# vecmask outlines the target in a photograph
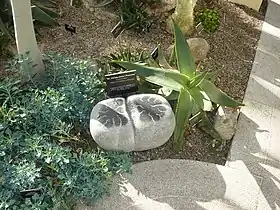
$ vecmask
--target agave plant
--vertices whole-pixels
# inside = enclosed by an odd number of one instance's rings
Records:
[[[175,57],[178,70],[171,67],[164,57],[162,52],[159,49],[158,54],[159,65],[148,65],[141,63],[134,63],[123,61],[112,61],[128,70],[136,70],[137,75],[143,78],[147,81],[162,87],[162,92],[169,98],[175,91],[175,97],[177,92],[178,97],[175,114],[176,118],[176,126],[173,138],[174,145],[176,150],[181,150],[185,142],[184,134],[186,129],[190,128],[190,120],[191,116],[199,116],[202,120],[202,125],[207,127],[213,134],[213,127],[209,126],[209,120],[204,112],[213,110],[213,104],[216,104],[229,107],[236,107],[244,105],[236,101],[230,97],[218,88],[210,81],[211,77],[210,72],[199,72],[191,55],[190,49],[180,28],[173,21],[175,44]]]
[[[32,6],[32,15],[35,23],[40,23],[44,25],[55,26],[53,25],[58,25],[58,23],[55,19],[58,15],[54,10],[55,5],[49,0],[31,0]],[[0,31],[2,31],[5,35],[11,39],[12,39],[13,36],[11,34],[9,29],[13,26],[13,20],[11,6],[10,0],[1,0],[0,3]]]

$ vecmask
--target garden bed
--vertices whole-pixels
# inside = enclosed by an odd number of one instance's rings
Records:
[[[93,12],[87,11],[83,8],[77,8],[69,7],[69,0],[63,0],[58,4],[62,9],[63,15],[59,20],[61,27],[41,29],[41,36],[39,43],[44,51],[53,51],[65,53],[81,58],[85,58],[89,56],[94,59],[112,53],[117,52],[120,47],[129,46],[132,48],[140,48],[151,52],[159,43],[165,51],[173,42],[173,36],[165,31],[164,16],[159,17],[149,32],[140,34],[132,31],[124,31],[116,40],[109,31],[118,23],[118,16],[111,10],[104,8],[98,8]],[[204,32],[200,34],[194,34],[193,37],[201,37],[207,40],[211,47],[206,60],[200,63],[200,67],[213,71],[217,75],[215,83],[218,87],[238,101],[242,101],[253,62],[257,43],[260,35],[260,30],[263,18],[262,14],[243,6],[236,5],[226,1],[218,3],[211,3],[211,5],[204,5],[200,2],[198,2],[196,9],[207,7],[215,8],[219,12],[221,20],[220,26],[216,32],[212,34],[208,34]],[[134,162],[138,162],[156,159],[177,158],[198,160],[220,164],[225,163],[231,142],[227,142],[221,148],[221,143],[217,142],[213,142],[212,138],[195,127],[187,137],[187,143],[182,151],[178,153],[173,151],[171,142],[170,141],[161,147],[151,150],[142,152],[132,152]],[[64,23],[75,25],[78,33],[72,36],[69,32],[64,30]]]
[[[71,7],[68,0],[61,0],[58,4],[63,15],[59,18],[60,27],[50,28],[43,28],[40,32],[38,39],[39,46],[44,52],[53,51],[64,53],[79,58],[85,58],[89,57],[98,59],[102,56],[117,52],[121,47],[128,46],[132,48],[139,48],[151,52],[159,43],[165,51],[173,42],[173,35],[166,32],[164,20],[166,19],[164,15],[157,16],[159,18],[151,28],[149,32],[143,33],[137,33],[129,30],[123,32],[116,40],[110,32],[112,28],[116,25],[119,19],[114,10],[106,8],[96,8],[94,12],[90,12],[84,8],[79,8]],[[208,7],[215,8],[219,13],[221,20],[220,26],[215,33],[209,34],[203,32],[200,34],[195,34],[191,37],[201,37],[207,40],[210,45],[210,50],[206,60],[200,63],[201,68],[209,69],[216,74],[215,84],[225,92],[237,100],[242,102],[254,58],[256,46],[260,35],[260,30],[263,18],[263,14],[259,13],[248,8],[224,1],[217,2],[210,5],[204,5],[199,0],[196,9]],[[156,159],[177,158],[198,160],[223,164],[225,163],[231,142],[226,142],[222,148],[219,142],[214,143],[211,137],[195,127],[187,137],[186,135],[187,143],[182,151],[178,153],[173,151],[171,141],[160,147],[152,150],[132,153],[133,161],[138,162]],[[77,29],[77,33],[73,35],[64,29],[64,23],[75,25]]]

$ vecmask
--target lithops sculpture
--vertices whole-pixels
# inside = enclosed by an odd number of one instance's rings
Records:
[[[175,126],[175,117],[172,109],[166,99],[161,96],[154,94],[139,94],[130,96],[126,100],[123,98],[114,98],[105,100],[98,103],[93,109],[91,113],[90,124],[90,131],[93,138],[100,147],[107,150],[122,151],[142,151],[158,147],[166,143],[173,133]]]

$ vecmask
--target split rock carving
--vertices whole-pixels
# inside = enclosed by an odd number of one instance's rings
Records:
[[[93,138],[100,147],[107,150],[122,151],[142,151],[158,147],[166,143],[173,133],[175,126],[175,117],[173,111],[166,99],[161,96],[154,94],[136,94],[128,97],[126,102],[124,98],[113,98],[104,100],[95,105],[91,113],[90,124],[90,131]]]

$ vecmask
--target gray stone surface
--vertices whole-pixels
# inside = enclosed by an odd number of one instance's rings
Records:
[[[265,52],[260,49],[257,49],[255,59],[245,95],[245,99],[248,99],[260,102],[270,106],[274,106],[276,105],[280,106],[280,96],[279,85],[280,71],[277,71],[280,65],[280,59],[275,57],[270,54]]]
[[[127,97],[127,107],[130,113],[130,116],[134,126],[135,130],[135,143],[134,150],[139,151],[155,148],[159,146],[164,144],[171,136],[174,130],[175,126],[175,118],[172,109],[166,99],[161,96],[152,94],[139,94]]]
[[[102,148],[107,150],[124,151],[139,151],[146,150],[158,147],[167,142],[173,133],[175,126],[175,117],[172,109],[166,99],[161,96],[154,94],[136,94],[138,95],[129,96],[126,101],[122,98],[117,98],[109,99],[99,102],[93,109],[91,113],[90,126],[91,135],[98,145]]]
[[[244,102],[246,106],[241,108],[241,112],[238,123],[236,134],[233,139],[231,154],[226,166],[242,171],[247,170],[253,175],[261,180],[257,182],[261,189],[258,198],[258,204],[257,209],[260,210],[280,210],[280,130],[280,72],[279,68],[280,64],[280,0],[271,0],[269,2],[266,16],[258,46],[252,70],[245,95]]]
[[[227,107],[220,106],[217,111],[214,122],[214,127],[219,134],[220,134],[221,138],[225,140],[231,140],[236,131],[237,120],[240,112],[239,113],[239,109],[235,109]]]
[[[210,48],[210,46],[205,39],[201,38],[191,38],[186,41],[188,42],[191,52],[191,53],[194,58],[195,62],[204,60],[204,58],[205,60],[208,52],[209,52]]]
[[[210,49],[210,46],[205,39],[201,38],[189,38],[191,39],[187,39],[187,41],[189,45],[191,53],[196,63],[197,62],[201,61],[207,58],[207,53],[208,53]],[[172,51],[174,47],[174,45],[171,45],[167,50],[167,54],[170,55],[171,55]]]
[[[258,184],[254,177],[247,171],[241,171],[209,163],[185,160],[158,160],[134,164],[132,174],[123,174],[122,177],[115,178],[111,196],[105,198],[94,206],[88,207],[83,206],[83,209],[94,210],[116,210],[120,209],[139,210],[152,210],[156,209],[169,210],[182,210],[225,209],[245,209],[252,210],[256,208],[260,189]]]
[[[98,145],[102,148],[109,150],[117,150],[132,151],[134,148],[134,136],[133,125],[128,114],[126,110],[126,104],[124,98],[115,98],[113,99],[109,99],[99,102],[92,110],[90,120],[90,131],[93,138]]]

